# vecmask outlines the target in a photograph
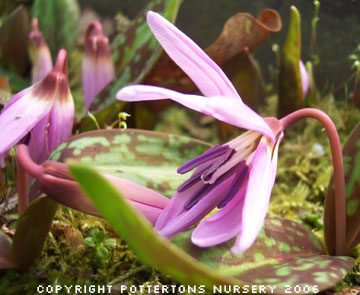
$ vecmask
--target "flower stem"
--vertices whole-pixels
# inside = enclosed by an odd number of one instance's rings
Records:
[[[19,217],[20,217],[28,206],[29,204],[28,186],[27,179],[27,173],[25,169],[24,169],[19,161],[17,161],[17,180],[16,184],[18,200],[18,211]]]
[[[284,129],[301,119],[308,118],[308,117],[316,119],[322,123],[327,133],[331,149],[334,174],[335,196],[335,210],[336,220],[335,224],[336,242],[336,255],[338,256],[345,255],[346,233],[346,212],[345,189],[345,182],[343,162],[342,151],[340,142],[336,127],[328,115],[319,110],[310,108],[305,108],[296,111],[280,119]]]

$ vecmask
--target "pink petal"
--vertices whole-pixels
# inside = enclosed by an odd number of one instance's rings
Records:
[[[71,176],[65,164],[51,161],[48,161],[43,164],[44,172],[38,178],[38,182],[41,190],[61,204],[91,215],[101,216],[90,200],[79,187],[78,183],[71,179]],[[103,174],[103,176],[113,183],[113,184],[136,209],[154,225],[162,210],[167,204],[169,200],[160,194],[152,190],[132,182],[107,174]]]
[[[110,55],[108,56],[100,56],[95,59],[90,56],[84,56],[82,64],[82,81],[84,98],[84,102],[87,109],[89,109],[92,102],[95,98],[108,83],[113,80],[115,75],[113,62]]]
[[[45,161],[49,156],[48,141],[47,134],[49,122],[49,114],[48,114],[38,122],[31,131],[29,145],[28,143],[29,148],[29,152],[32,158],[37,163],[41,163]]]
[[[69,90],[68,97],[58,97],[54,103],[53,107],[50,113],[49,121],[48,136],[48,148],[50,153],[61,143],[68,139],[71,134],[74,118],[74,104],[73,99]]]
[[[117,187],[119,191],[123,193],[126,198],[134,202],[144,204],[150,207],[163,209],[169,202],[169,199],[162,195],[146,187],[137,184],[122,178],[121,178],[106,174],[103,175],[109,180]]]
[[[147,21],[153,33],[161,45],[174,62],[191,78],[205,96],[226,96],[230,98],[240,98],[237,92],[232,84],[217,64],[209,58],[203,50],[188,37],[167,20],[158,14],[150,11],[147,15]]]
[[[249,177],[246,195],[244,200],[243,213],[240,232],[232,249],[233,253],[242,253],[252,246],[258,235],[263,225],[267,211],[272,189],[275,181],[277,162],[277,151],[280,140],[278,141],[272,158],[272,153],[266,138],[263,137],[259,144],[251,164]]]
[[[247,185],[245,183],[235,197],[223,208],[217,212],[212,216],[200,222],[192,234],[191,241],[196,245],[200,247],[209,247],[217,245],[229,240],[239,233],[241,228],[243,204],[244,204],[244,197],[246,193]]]
[[[273,132],[265,122],[263,118],[245,104],[240,99],[236,100],[232,98],[220,96],[215,96],[210,98],[206,97],[188,94],[184,94],[174,91],[159,87],[144,85],[138,85],[125,87],[119,90],[116,96],[117,99],[127,101],[161,100],[169,98],[187,107],[215,118],[221,121],[246,129],[256,131],[268,137],[272,141],[274,140],[274,136]]]
[[[17,95],[13,96],[14,102],[10,101],[9,106],[5,107],[0,116],[0,153],[7,151],[12,146],[16,144],[21,139],[40,121],[46,116],[48,115],[52,106],[53,102],[52,100],[37,98],[32,95],[32,87],[24,91],[21,92],[22,96]]]
[[[170,238],[178,233],[188,229],[188,228],[202,219],[215,208],[220,199],[222,198],[224,193],[227,189],[234,177],[234,175],[214,188],[196,204],[191,209],[187,210],[184,209],[185,203],[192,197],[195,192],[201,188],[205,184],[201,183],[197,184],[184,192],[176,192],[170,200],[169,204],[165,207],[156,224],[155,229],[166,238]]]
[[[52,60],[51,55],[49,49],[46,44],[42,44],[44,45],[40,45],[34,57],[32,71],[32,82],[33,84],[41,80],[46,77],[46,76],[53,68]]]

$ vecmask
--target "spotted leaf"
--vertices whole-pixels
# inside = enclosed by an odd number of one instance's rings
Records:
[[[63,162],[70,159],[79,160],[85,163],[89,163],[101,172],[127,179],[131,181],[158,191],[168,197],[171,197],[177,187],[189,176],[177,174],[177,167],[205,151],[210,147],[207,143],[181,136],[173,135],[157,132],[126,129],[128,130],[112,129],[87,132],[72,137],[66,142],[60,145],[57,150],[53,152],[51,157],[53,160]]]
[[[301,77],[300,68],[301,46],[301,40],[300,15],[297,9],[293,5],[290,10],[290,21],[287,35],[281,54],[280,61],[279,84],[279,93],[278,114],[280,118],[304,106],[304,98]]]
[[[23,270],[27,269],[38,257],[41,252],[57,208],[57,203],[48,197],[40,197],[31,203],[26,209],[18,221],[15,234],[13,239],[12,250],[12,256],[15,262],[16,268]]]
[[[253,246],[243,254],[235,255],[230,250],[235,240],[228,241],[216,247],[206,248],[200,248],[191,243],[190,239],[192,230],[178,235],[172,239],[175,244],[195,258],[225,276],[230,276],[253,285],[275,285],[274,294],[284,294],[288,285],[292,291],[291,295],[297,292],[291,288],[298,285],[305,288],[302,293],[316,293],[316,290],[325,290],[336,284],[353,265],[353,259],[348,257],[338,257],[326,256],[321,242],[311,231],[304,226],[289,220],[277,218],[270,218],[265,221],[264,226]]]
[[[344,145],[343,150],[344,166],[346,189],[346,252],[349,253],[353,247],[355,247],[360,241],[360,122],[353,130]],[[335,223],[336,219],[335,208],[335,203],[334,180],[332,176],[329,185],[327,195],[325,202],[324,223],[324,227],[326,246],[328,253],[334,255],[336,251],[335,244]]]

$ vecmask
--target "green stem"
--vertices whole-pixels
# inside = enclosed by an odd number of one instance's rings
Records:
[[[281,121],[284,130],[290,125],[304,118],[314,118],[321,122],[325,128],[328,136],[331,149],[332,157],[335,191],[335,215],[336,220],[335,224],[336,248],[336,255],[338,256],[345,255],[346,231],[346,213],[345,190],[345,182],[343,162],[342,151],[340,142],[336,127],[328,115],[318,109],[305,108],[296,111],[279,120]]]

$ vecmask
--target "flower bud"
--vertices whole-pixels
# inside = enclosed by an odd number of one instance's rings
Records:
[[[98,21],[94,21],[88,26],[85,37],[84,52],[82,67],[82,79],[84,99],[85,105],[88,109],[95,98],[100,92],[115,76],[114,67],[108,38],[102,35],[102,26]]]

